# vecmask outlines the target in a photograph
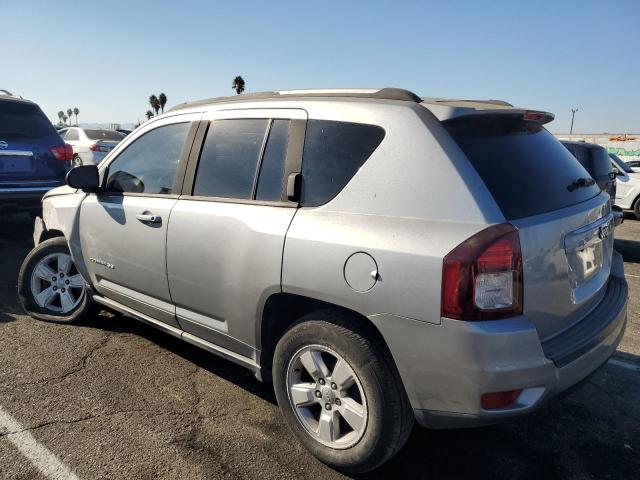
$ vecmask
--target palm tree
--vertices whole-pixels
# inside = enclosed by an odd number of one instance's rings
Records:
[[[160,109],[160,104],[158,99],[155,95],[151,95],[149,98],[149,103],[151,106],[156,115],[157,115]]]
[[[245,83],[244,79],[240,76],[236,76],[233,81],[232,89],[234,89],[235,90],[237,94],[241,94],[245,89]]]
[[[153,117],[153,112],[151,110],[147,110],[145,114],[148,120],[150,120],[151,117]]]
[[[161,92],[158,98],[159,103],[162,113],[164,113],[164,106],[165,106],[167,102],[167,98],[165,94]]]
[[[63,118],[62,116],[65,126],[68,118],[67,115],[64,115],[63,113]]]
[[[76,106],[73,110],[73,112],[76,118],[76,127],[78,124],[78,115],[80,112],[78,108]]]
[[[72,114],[73,114],[73,110],[70,108],[68,108],[66,113],[67,113],[70,123],[71,122]]]
[[[58,115],[60,122],[62,123],[64,115],[64,111],[60,110],[62,111],[58,111],[57,115]]]

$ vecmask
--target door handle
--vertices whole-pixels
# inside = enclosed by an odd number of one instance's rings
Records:
[[[137,214],[136,217],[140,222],[147,223],[155,223],[153,224],[161,223],[161,219],[162,220],[160,216],[146,213],[141,213],[143,214]]]

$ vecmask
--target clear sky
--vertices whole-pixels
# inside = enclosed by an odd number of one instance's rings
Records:
[[[0,86],[38,102],[53,121],[58,110],[79,107],[81,122],[135,122],[144,118],[150,94],[166,93],[169,106],[187,100],[232,94],[231,81],[238,73],[246,79],[248,91],[332,87],[404,87],[423,96],[503,99],[515,104],[555,112],[556,120],[548,126],[555,132],[569,131],[571,108],[579,108],[573,132],[640,132],[640,0],[580,1],[329,1],[155,1],[56,1],[0,0]]]

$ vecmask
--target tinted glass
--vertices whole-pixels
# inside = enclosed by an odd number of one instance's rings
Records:
[[[107,185],[108,191],[158,194],[166,194],[171,193],[177,167],[190,125],[189,123],[178,123],[159,127],[147,133],[140,137],[127,147],[109,166]]]
[[[290,120],[274,120],[271,127],[260,169],[259,177],[256,194],[256,200],[275,201],[281,200],[284,186],[283,182],[286,154],[288,144]]]
[[[118,141],[122,140],[125,136],[124,134],[114,130],[105,130],[85,129],[84,131],[88,138],[95,141],[101,140]]]
[[[193,195],[232,198],[251,199],[258,161],[268,123],[267,119],[235,119],[231,120],[218,120],[213,122],[210,127],[201,153],[195,180]]]
[[[590,178],[589,174],[569,151],[546,130],[505,115],[487,115],[474,119],[460,119],[442,123],[464,152],[480,176],[508,220],[530,216],[570,206],[589,199],[600,193],[597,185],[568,189],[578,178]]]
[[[67,131],[64,137],[65,140],[70,141],[77,141],[79,140],[79,136],[77,130],[71,129]]]
[[[0,101],[0,137],[5,141],[9,139],[33,139],[45,137],[55,134],[56,130],[37,105],[10,100],[5,101]]]
[[[378,146],[384,137],[385,133],[381,127],[372,125],[319,120],[309,120],[307,124],[303,154],[301,205],[306,206],[317,206],[327,202],[340,192]]]

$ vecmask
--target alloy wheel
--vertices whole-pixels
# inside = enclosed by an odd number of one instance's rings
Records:
[[[67,314],[73,311],[81,302],[85,293],[85,284],[84,280],[75,267],[70,255],[65,253],[56,253],[45,256],[38,262],[31,276],[31,292],[35,301],[40,307],[57,314]]]
[[[320,345],[310,345],[301,349],[292,357],[287,370],[287,391],[290,404],[298,420],[309,434],[321,443],[332,448],[343,449],[351,447],[361,439],[366,429],[368,412],[366,398],[361,384],[354,370],[344,358],[330,348]]]

